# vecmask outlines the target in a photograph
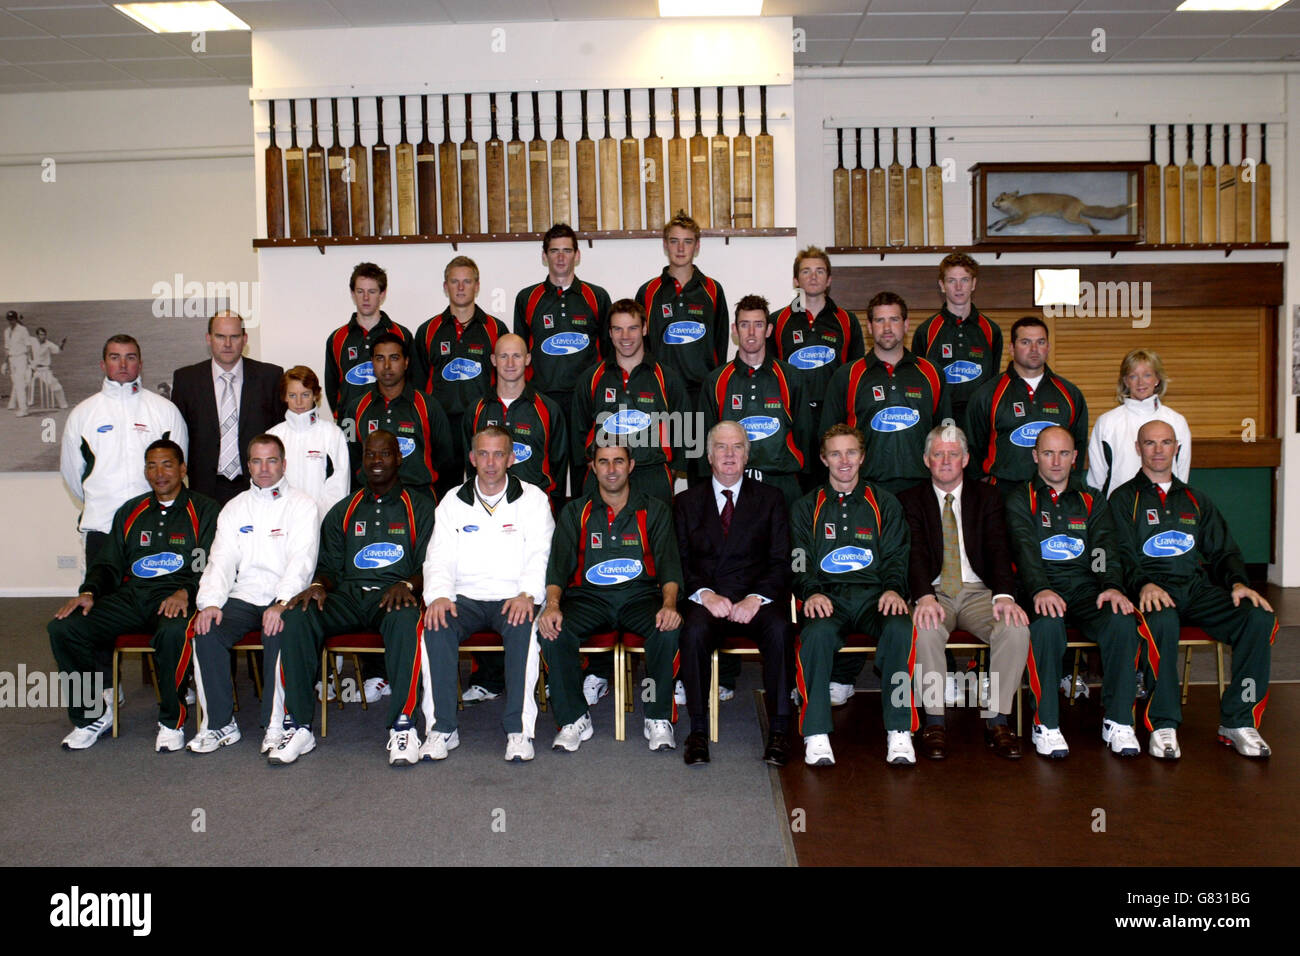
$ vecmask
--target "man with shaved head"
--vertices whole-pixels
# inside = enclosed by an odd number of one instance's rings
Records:
[[[565,467],[568,455],[568,433],[564,413],[555,401],[538,391],[525,378],[532,359],[524,337],[509,333],[498,339],[490,359],[496,374],[496,384],[492,392],[477,401],[464,416],[462,441],[467,452],[472,448],[472,436],[490,425],[502,426],[512,437],[513,462],[508,470],[512,475],[539,488],[549,496],[553,513],[557,514],[564,501]],[[505,689],[504,656],[500,651],[472,655],[471,685],[461,694],[464,701],[491,700]]]
[[[1267,700],[1271,649],[1279,625],[1269,603],[1249,585],[1243,558],[1220,512],[1204,493],[1189,486],[1172,474],[1179,444],[1169,423],[1153,419],[1140,428],[1135,446],[1142,463],[1140,472],[1113,492],[1108,502],[1117,525],[1129,595],[1135,595],[1147,626],[1142,635],[1148,644],[1147,686],[1152,688],[1143,719],[1150,734],[1149,753],[1165,760],[1182,756],[1175,732],[1182,719],[1176,657],[1181,624],[1196,625],[1232,649],[1232,678],[1222,695],[1218,739],[1246,757],[1266,758],[1272,753],[1258,731]]]
[[[1136,695],[1136,659],[1141,621],[1124,592],[1123,570],[1112,517],[1103,494],[1085,485],[1079,472],[1073,471],[1078,454],[1073,435],[1065,428],[1050,426],[1039,433],[1032,453],[1038,470],[1034,478],[1011,489],[1006,500],[1006,520],[1019,578],[1031,605],[1029,678],[1036,705],[1031,741],[1039,755],[1058,759],[1068,755],[1068,747],[1059,727],[1059,698],[1057,690],[1069,626],[1078,627],[1086,639],[1097,643],[1103,660],[1103,740],[1116,756],[1139,756],[1140,747],[1133,728],[1133,702]]]

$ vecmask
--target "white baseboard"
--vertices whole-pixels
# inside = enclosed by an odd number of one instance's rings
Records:
[[[76,595],[76,585],[72,587],[62,586],[30,587],[26,588],[20,587],[0,587],[0,598],[47,597],[72,597]]]

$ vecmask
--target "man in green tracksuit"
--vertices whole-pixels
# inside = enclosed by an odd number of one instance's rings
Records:
[[[1018,576],[1032,607],[1028,673],[1036,704],[1032,740],[1038,754],[1059,759],[1068,755],[1068,746],[1060,730],[1058,684],[1067,641],[1066,626],[1078,627],[1086,639],[1097,643],[1103,660],[1103,741],[1119,756],[1138,756],[1141,750],[1133,728],[1133,703],[1136,693],[1136,663],[1141,619],[1124,593],[1123,561],[1107,499],[1072,472],[1078,455],[1072,434],[1064,428],[1052,425],[1039,433],[1033,453],[1038,472],[1029,482],[1015,485],[1005,501],[1008,536],[1015,551]]]
[[[910,734],[920,726],[911,688],[915,633],[905,598],[911,537],[898,499],[860,477],[864,441],[860,432],[843,424],[831,427],[821,438],[821,457],[829,472],[827,483],[798,500],[791,514],[791,532],[795,563],[794,596],[803,602],[800,635],[796,644],[796,685],[803,704],[800,720],[807,764],[827,766],[835,763],[828,736],[832,728],[829,686],[832,680],[852,682],[860,665],[848,664],[851,675],[834,673],[843,666],[834,660],[848,633],[863,632],[877,640],[877,664],[882,676],[882,704],[887,735],[887,762],[902,764],[916,763]]]
[[[1249,586],[1244,562],[1220,512],[1204,493],[1187,486],[1172,473],[1178,445],[1172,426],[1156,419],[1140,427],[1136,445],[1143,464],[1139,473],[1112,493],[1109,502],[1115,520],[1130,594],[1135,595],[1147,627],[1140,632],[1148,647],[1147,679],[1151,691],[1143,721],[1151,734],[1148,751],[1154,756],[1174,760],[1182,755],[1175,732],[1182,718],[1176,658],[1181,624],[1196,625],[1232,649],[1232,678],[1221,698],[1219,740],[1247,757],[1269,757],[1271,750],[1257,731],[1267,702],[1272,646],[1279,624],[1269,603]]]
[[[907,305],[901,296],[885,290],[872,297],[867,309],[873,342],[871,353],[839,368],[832,377],[823,402],[820,426],[823,431],[840,422],[861,429],[867,444],[862,473],[872,483],[896,494],[930,477],[924,463],[925,438],[932,428],[951,417],[946,392],[935,366],[903,347],[907,329]]]
[[[422,643],[418,638],[423,560],[433,528],[434,504],[429,498],[404,489],[398,479],[400,457],[397,436],[380,429],[367,437],[361,462],[367,485],[331,508],[322,522],[319,555],[311,586],[290,600],[282,617],[281,654],[285,699],[284,737],[267,758],[273,764],[288,764],[316,747],[310,721],[316,704],[312,686],[318,679],[322,647],[328,636],[360,630],[379,630],[383,637],[385,665],[393,686],[388,712],[390,764],[412,764],[418,762],[419,742],[412,715],[419,702]]]
[[[971,459],[968,471],[973,479],[987,478],[999,486],[1029,481],[1037,471],[1031,453],[1038,433],[1051,424],[1067,428],[1074,437],[1077,448],[1086,448],[1089,436],[1088,411],[1083,395],[1076,386],[1052,372],[1047,363],[1050,353],[1049,333],[1041,318],[1026,315],[1014,323],[1011,332],[1013,358],[1003,373],[986,383],[972,396],[965,411]],[[1083,462],[1075,462],[1076,470]]]
[[[579,648],[592,633],[621,628],[645,638],[646,670],[650,683],[644,707],[644,734],[652,751],[675,747],[673,724],[676,718],[673,687],[678,665],[678,645],[681,617],[676,608],[682,575],[672,514],[666,504],[629,486],[629,473],[637,467],[626,449],[616,446],[597,446],[593,463],[598,489],[567,504],[557,524],[546,574],[546,604],[537,626],[558,731],[553,747],[572,752],[593,735],[592,724],[584,694]]]
[[[814,425],[799,377],[790,365],[768,354],[767,346],[773,331],[765,298],[749,294],[739,301],[732,329],[739,349],[734,360],[710,372],[701,390],[699,411],[703,417],[702,430],[706,434],[721,420],[732,420],[744,427],[750,441],[750,453],[744,474],[781,490],[789,508],[800,496],[799,474],[805,470]],[[711,473],[707,457],[701,457],[698,464],[701,475]]]
[[[204,558],[213,541],[220,508],[215,501],[186,489],[184,455],[179,445],[165,438],[149,444],[142,464],[152,492],[127,500],[115,513],[111,531],[87,572],[78,594],[61,607],[47,628],[60,672],[74,675],[96,671],[95,650],[112,648],[118,635],[135,631],[153,631],[160,703],[156,751],[179,751],[184,745],[185,705],[178,692],[187,678],[192,652],[192,635],[188,629]],[[87,749],[113,726],[111,691],[101,713],[98,700],[84,700],[67,710],[75,728],[62,742],[65,749]]]
[[[371,350],[374,342],[380,335],[395,334],[408,353],[412,339],[410,330],[394,322],[381,308],[386,297],[387,277],[385,270],[373,263],[363,262],[355,267],[350,278],[350,293],[356,309],[347,323],[330,333],[326,341],[324,392],[336,421],[343,425],[344,410],[368,390],[375,380],[371,359]]]

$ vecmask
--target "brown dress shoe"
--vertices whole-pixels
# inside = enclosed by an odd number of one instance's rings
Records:
[[[996,755],[1008,759],[1019,759],[1022,755],[1019,739],[1010,729],[1008,725],[1002,724],[996,724],[991,728],[985,727],[984,735],[987,746],[993,750]]]
[[[923,727],[921,734],[921,750],[924,756],[930,759],[939,760],[946,758],[946,727],[942,724],[928,724]]]

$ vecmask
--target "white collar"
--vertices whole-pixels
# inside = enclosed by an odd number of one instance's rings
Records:
[[[312,408],[305,412],[301,413],[296,413],[290,410],[286,410],[285,421],[291,429],[299,431],[306,430],[316,423],[320,417],[319,408]]]
[[[287,483],[283,476],[277,483],[269,487],[263,488],[251,483],[248,490],[258,499],[273,501],[282,499],[285,495],[287,491]]]
[[[142,392],[142,383],[140,377],[125,383],[119,383],[105,377],[101,387],[101,393],[111,398],[122,400]]]
[[[213,358],[210,363],[214,383],[220,384],[222,377],[228,371],[224,369]],[[243,358],[241,356],[229,371],[234,377],[234,382],[242,384],[243,374]]]
[[[711,479],[715,498],[722,495],[724,490],[731,490],[733,493],[733,501],[738,498],[740,487],[744,479],[743,472],[742,475],[733,485],[723,485],[715,476]]]

